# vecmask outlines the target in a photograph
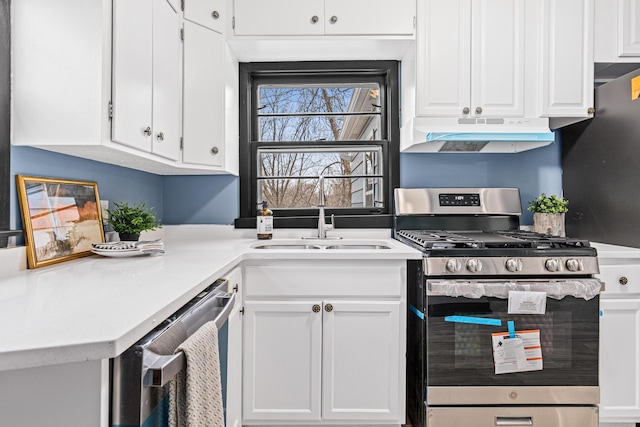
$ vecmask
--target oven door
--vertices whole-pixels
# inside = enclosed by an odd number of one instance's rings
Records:
[[[426,350],[427,403],[435,405],[469,404],[595,404],[599,402],[598,379],[599,306],[598,294],[601,283],[596,279],[579,279],[570,281],[488,282],[476,282],[427,280],[427,292],[425,312],[426,328]],[[493,334],[509,335],[509,322],[513,325],[516,334],[523,331],[538,331],[542,357],[541,369],[497,374],[494,353],[497,349]],[[545,314],[509,314],[509,290],[547,292]],[[557,295],[564,293],[576,295]]]

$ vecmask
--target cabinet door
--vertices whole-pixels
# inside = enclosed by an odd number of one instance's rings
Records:
[[[542,116],[547,117],[592,117],[589,108],[594,106],[593,101],[594,92],[593,87],[594,72],[593,53],[593,15],[594,5],[593,0],[543,0],[543,12],[541,72],[542,80]]]
[[[324,0],[234,0],[235,35],[265,35],[269,36],[286,35],[324,35]]]
[[[322,332],[322,314],[319,301],[261,302],[247,301],[245,305],[245,321],[243,355],[243,418],[245,423],[256,420],[275,420],[279,421],[294,420],[320,420],[321,358]]]
[[[621,57],[636,57],[640,56],[640,0],[618,0],[618,55]]]
[[[225,43],[223,35],[185,20],[184,25],[184,63],[183,126],[183,162],[187,163],[202,164],[222,167],[224,163],[225,149],[225,130],[224,126],[225,108],[225,91],[224,68]]]
[[[134,147],[147,152],[151,151],[153,126],[152,120],[153,44],[152,22],[153,18],[152,7],[152,0],[113,0],[113,72],[112,92],[113,100],[112,139],[117,142]]]
[[[178,160],[180,153],[181,120],[182,106],[181,100],[182,76],[182,44],[180,38],[181,19],[166,0],[153,0],[153,101],[152,153],[174,160]]]
[[[471,115],[501,117],[524,117],[524,39],[525,19],[524,0],[473,0],[472,4],[471,67],[471,86],[472,92],[470,110]]]
[[[226,19],[227,21],[226,0],[184,0],[184,19],[191,21],[223,34],[225,33]]]
[[[640,299],[607,299],[603,298],[600,302],[602,314],[600,321],[600,366],[599,375],[601,396],[600,409],[600,422],[637,422],[640,416]]]
[[[326,35],[412,35],[414,31],[414,21],[416,4],[415,0],[395,0],[391,3],[387,0],[353,0],[349,1],[339,0],[325,0],[325,20],[324,27]]]
[[[371,301],[367,302],[330,302],[324,301],[323,338],[323,419],[332,420],[383,420],[401,422],[404,418],[404,405],[399,404],[404,401],[404,380],[398,376],[405,371],[400,364],[405,355],[401,344],[400,311],[400,302]]]
[[[241,306],[236,304],[229,316],[228,323],[228,340],[227,363],[226,412],[226,427],[242,427],[242,323]]]
[[[417,73],[416,77],[417,85],[416,114],[422,116],[462,116],[464,107],[470,107],[470,86],[471,82],[470,71],[470,58],[471,0],[424,0],[417,3],[417,52],[416,61]]]

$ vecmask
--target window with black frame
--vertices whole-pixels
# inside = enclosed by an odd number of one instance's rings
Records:
[[[240,65],[240,93],[247,96],[240,101],[240,140],[241,218],[236,221],[236,227],[251,227],[259,205],[265,200],[274,212],[277,227],[312,227],[316,225],[319,200],[319,177],[324,176],[325,212],[337,215],[337,227],[392,227],[392,193],[399,180],[398,164],[399,160],[398,64],[394,61],[350,62],[249,63]]]

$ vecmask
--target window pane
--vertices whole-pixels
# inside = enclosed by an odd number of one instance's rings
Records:
[[[359,178],[325,178],[324,182],[325,200],[325,206],[331,208],[379,208],[384,207],[383,198],[381,193],[382,185],[382,178],[377,177]],[[287,179],[259,179],[258,184],[258,199],[256,203],[266,200],[271,209],[278,209],[295,208],[300,209],[317,207],[319,203],[319,192],[318,179],[300,178],[289,178]]]
[[[273,114],[320,113],[369,112],[380,112],[379,87],[377,83],[368,83],[366,84],[355,84],[330,86],[310,85],[263,85],[258,88],[258,92],[260,103],[258,114],[263,115]]]
[[[318,179],[320,175],[325,176],[325,194],[327,198],[326,206],[331,207],[352,208],[383,207],[381,166],[382,162],[382,149],[378,146],[352,146],[348,147],[307,148],[293,149],[270,148],[258,150],[258,199],[256,203],[267,200],[272,208],[309,208],[317,206],[319,198]]]
[[[295,141],[321,141],[358,140],[380,140],[380,115],[339,116],[324,116],[298,115],[296,116],[280,116],[260,117],[259,141],[266,142]]]
[[[377,83],[340,86],[290,86],[264,85],[259,87],[260,106],[258,110],[259,129],[258,140],[267,142],[282,141],[298,141],[379,140],[384,138],[380,132],[381,122],[380,91]]]

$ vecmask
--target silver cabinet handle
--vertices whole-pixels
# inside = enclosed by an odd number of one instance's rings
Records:
[[[469,114],[470,110],[470,108],[468,107],[464,107],[463,110],[463,114]]]
[[[482,111],[482,107],[476,107],[476,111],[475,109],[476,114],[481,114],[483,110]]]
[[[333,16],[330,18],[330,22],[331,24],[335,24],[338,20],[337,16],[333,15],[335,16]]]
[[[151,129],[150,127],[146,127],[143,132],[145,136],[151,136]]]
[[[210,152],[212,155],[216,155],[220,152],[219,151],[218,147],[214,147],[212,148],[211,148]]]
[[[316,15],[315,15],[311,17],[311,22],[312,24],[316,24],[319,20],[318,16]]]
[[[514,417],[500,416],[496,416],[495,421],[495,426],[532,426],[533,422],[532,417]]]
[[[219,12],[214,10],[211,15],[212,15],[213,19],[219,19],[220,15]]]
[[[163,141],[164,140],[164,136],[163,132],[159,132],[157,135],[157,139],[160,141]]]

